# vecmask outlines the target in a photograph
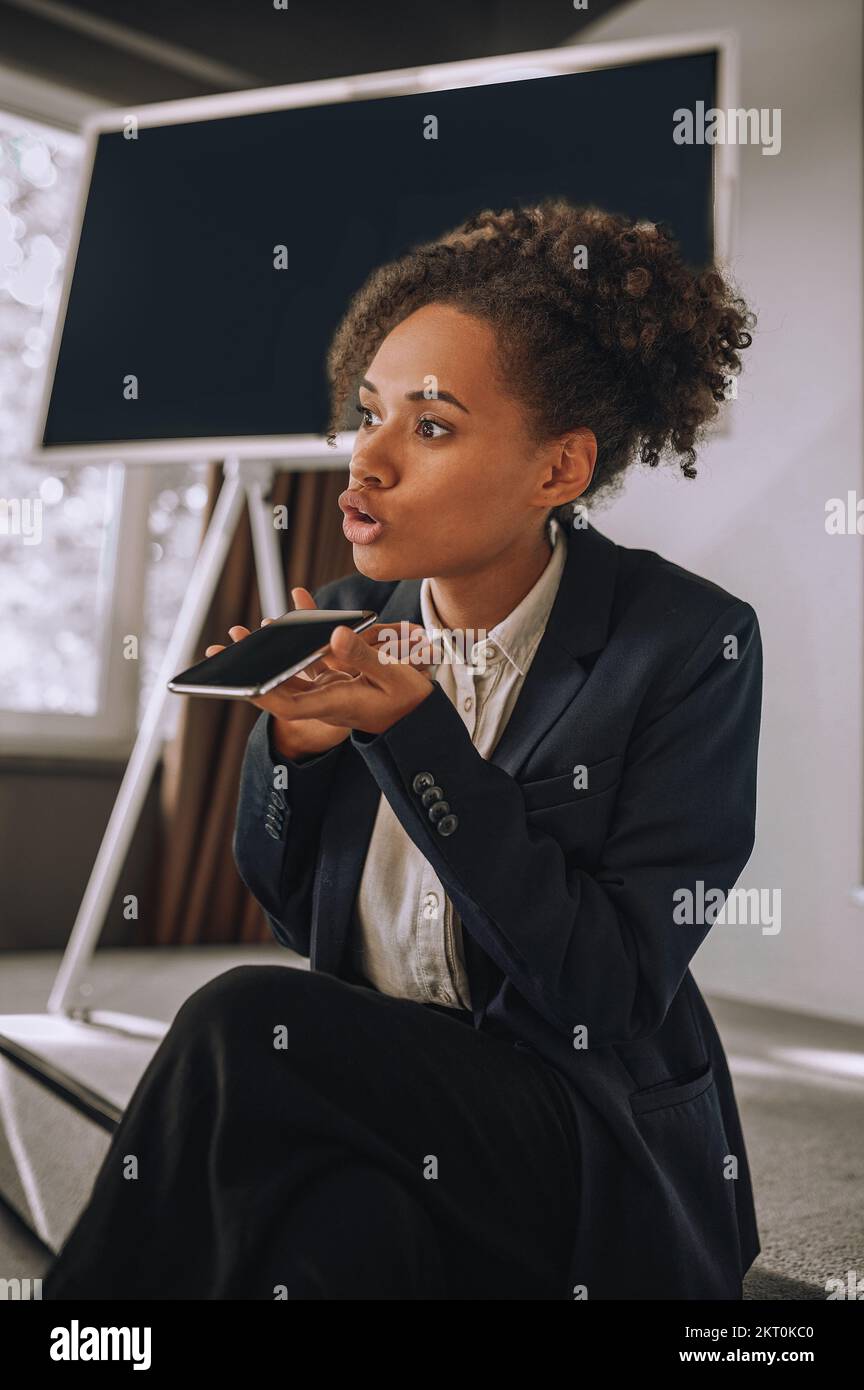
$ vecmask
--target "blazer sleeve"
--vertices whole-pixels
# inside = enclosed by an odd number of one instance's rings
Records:
[[[241,878],[263,909],[278,942],[309,958],[314,876],[321,826],[327,801],[346,742],[318,756],[299,760],[285,759],[272,745],[272,716],[263,710],[250,735],[242,766],[232,852]]]
[[[314,877],[322,822],[328,799],[347,740],[318,756],[289,760],[275,749],[272,737],[273,716],[263,710],[250,733],[241,770],[232,850],[240,877],[264,910],[276,940],[303,956],[309,958]],[[313,593],[318,607],[340,607],[340,580],[329,582]]]
[[[548,832],[531,823],[518,781],[478,753],[459,714],[438,684],[421,704],[379,736],[352,731],[351,737],[408,833],[436,872],[467,930],[529,1004],[554,1026],[569,1035],[584,1025],[590,1048],[649,1036],[661,1025],[692,958],[714,919],[679,926],[675,914],[682,890],[729,893],[750,856],[755,838],[756,771],[761,705],[762,657],[757,614],[739,599],[718,616],[639,718],[627,746],[609,832],[598,860],[589,871]],[[411,784],[418,772],[433,770],[459,825],[448,837],[437,833]],[[728,634],[738,638],[737,657],[726,657]]]

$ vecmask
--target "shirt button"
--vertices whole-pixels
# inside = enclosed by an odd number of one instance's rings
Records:
[[[436,988],[435,993],[439,1001],[447,1003],[449,1002],[453,1002],[453,997],[447,986],[441,985]]]
[[[473,697],[470,696],[465,698],[463,702],[463,706],[466,710],[470,710],[473,706]]]

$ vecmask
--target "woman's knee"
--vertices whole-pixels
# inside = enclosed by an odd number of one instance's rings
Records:
[[[277,995],[284,999],[295,995],[301,987],[299,979],[307,972],[287,967],[272,965],[243,964],[231,968],[206,982],[187,997],[176,1014],[173,1026],[197,1023],[217,1016],[222,1024],[234,1017],[248,1022],[250,1010],[266,998]]]

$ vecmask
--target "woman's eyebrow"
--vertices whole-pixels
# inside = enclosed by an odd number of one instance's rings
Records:
[[[466,413],[471,413],[453,394],[445,390],[439,390],[434,397],[427,397],[423,390],[418,390],[404,394],[406,400],[414,401],[428,399],[436,399],[449,402],[461,409]],[[363,378],[360,384],[374,394],[378,395],[377,388],[367,379]]]

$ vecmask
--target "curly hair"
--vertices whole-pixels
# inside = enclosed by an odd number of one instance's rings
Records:
[[[353,298],[331,341],[327,357],[331,412],[326,442],[333,446],[339,430],[354,428],[343,413],[383,338],[401,321],[427,303],[447,304],[486,320],[496,333],[496,376],[505,392],[525,406],[529,437],[538,445],[584,426],[592,430],[598,442],[597,462],[584,498],[617,494],[625,471],[638,459],[653,467],[666,452],[678,456],[684,476],[695,477],[696,448],[741,366],[740,350],[749,346],[755,317],[714,265],[700,271],[687,266],[666,224],[643,221],[549,197],[532,206],[478,212],[436,241],[416,245],[407,254],[374,270]],[[576,499],[551,510],[562,521],[572,520]]]

